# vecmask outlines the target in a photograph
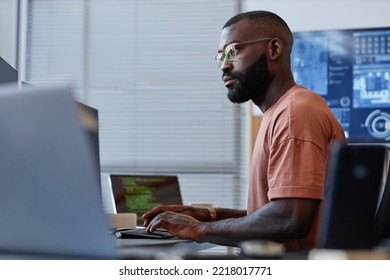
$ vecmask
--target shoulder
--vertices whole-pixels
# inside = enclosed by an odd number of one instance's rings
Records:
[[[333,118],[333,114],[330,109],[323,97],[316,93],[303,87],[297,87],[296,89],[289,93],[287,107],[288,105],[289,118],[293,121],[295,120],[299,122],[304,121],[305,123],[316,122],[323,120],[328,120],[329,118]]]
[[[324,108],[329,109],[326,103],[325,99],[318,94],[306,88],[299,86],[296,89],[290,92],[289,96],[291,103],[291,105],[296,107],[298,109],[306,109],[310,111],[312,110],[316,110],[319,108]]]
[[[324,99],[320,95],[301,86],[294,86],[282,96],[272,109],[270,113],[273,119],[288,121],[290,123],[295,120],[299,121],[302,119],[306,122],[310,119],[314,120],[322,117],[322,116],[331,114],[330,110]]]
[[[293,139],[307,141],[315,143],[319,146],[324,147],[329,138],[334,134],[333,131],[338,124],[337,120],[334,116],[323,97],[316,93],[300,86],[295,86],[282,97],[273,109],[272,117],[269,120],[269,124],[272,129],[269,130],[275,140],[275,145],[289,139]]]

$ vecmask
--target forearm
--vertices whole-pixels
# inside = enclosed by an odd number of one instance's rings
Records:
[[[192,217],[202,222],[209,222],[211,219],[211,212],[207,208],[201,207],[196,207],[181,205],[169,205],[165,206],[160,206],[153,209],[149,211],[143,215],[144,220],[144,226],[147,227],[152,220],[158,215],[163,213],[167,211],[184,214]],[[246,210],[239,210],[223,208],[215,208],[216,212],[216,220],[221,220],[229,218],[235,218],[242,217],[246,215]]]
[[[239,218],[243,217],[247,215],[247,211],[246,210],[242,210],[223,208],[215,208],[216,210],[216,214],[217,220],[223,220],[231,218]]]
[[[236,246],[241,241],[252,239],[263,239],[272,240],[283,243],[289,240],[302,238],[307,235],[310,229],[319,205],[319,201],[314,200],[296,199],[287,199],[271,202],[249,215],[239,218],[226,219],[211,223],[200,223],[198,226],[195,240],[198,242],[209,242],[224,245]]]
[[[203,223],[199,225],[197,237],[194,241],[201,242],[209,242],[222,245],[233,246],[237,246],[239,242],[251,239],[263,239],[279,241],[275,239],[276,234],[280,233],[279,223],[272,218],[268,218],[263,215],[259,220],[253,215],[239,218],[230,218],[211,223]]]

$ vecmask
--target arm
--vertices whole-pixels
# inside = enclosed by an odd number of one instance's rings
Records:
[[[239,218],[232,218],[210,223],[205,223],[188,216],[171,212],[166,212],[158,214],[148,225],[148,230],[152,231],[161,226],[180,238],[187,239],[191,239],[198,242],[209,242],[224,245],[236,245],[242,241],[252,239],[265,239],[283,242],[293,239],[301,238],[307,235],[310,229],[316,214],[320,201],[311,199],[290,199],[280,199],[272,201],[249,215]]]

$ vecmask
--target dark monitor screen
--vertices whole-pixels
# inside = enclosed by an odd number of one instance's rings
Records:
[[[18,72],[9,64],[2,58],[0,56],[0,84],[11,83],[17,83],[18,79]]]
[[[325,100],[341,124],[344,130],[349,143],[390,143],[390,28],[383,28],[352,29],[317,31],[294,32],[294,42],[291,61],[293,74],[296,82],[320,94]]]
[[[80,112],[81,116],[81,122],[85,131],[87,135],[86,137],[88,141],[91,148],[91,152],[95,165],[96,173],[99,183],[101,183],[100,166],[100,156],[99,133],[99,115],[97,109],[79,102],[76,102]],[[101,185],[99,184],[99,192],[101,192]]]

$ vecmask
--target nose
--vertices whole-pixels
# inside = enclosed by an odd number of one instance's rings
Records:
[[[226,72],[227,70],[231,70],[233,67],[233,63],[231,62],[225,57],[220,67],[220,68],[222,72]]]

